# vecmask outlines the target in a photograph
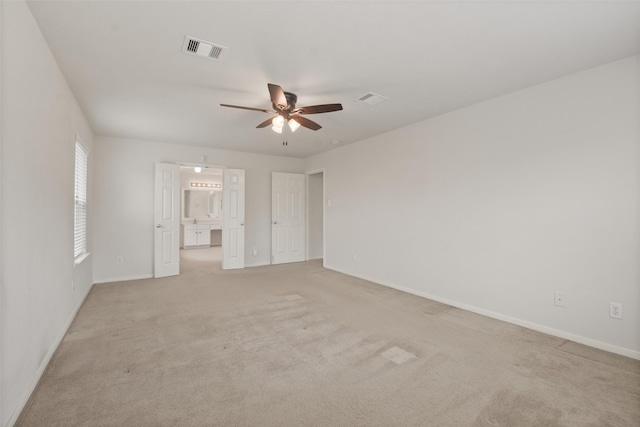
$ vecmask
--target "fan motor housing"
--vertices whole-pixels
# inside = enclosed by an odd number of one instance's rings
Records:
[[[295,107],[295,105],[297,101],[297,95],[293,93],[284,91],[284,94],[287,101],[288,105],[287,111],[292,111]],[[272,104],[274,108],[277,112],[279,110],[275,104]]]

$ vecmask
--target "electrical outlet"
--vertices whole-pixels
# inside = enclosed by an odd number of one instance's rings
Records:
[[[611,318],[622,319],[622,304],[620,303],[610,302],[610,311],[609,315]]]
[[[554,297],[554,305],[560,307],[565,307],[566,305],[566,296],[564,293],[560,292],[555,292]]]
[[[355,262],[357,259],[357,254],[355,253],[354,252],[352,258]]]
[[[123,264],[123,258],[122,256],[118,256],[116,259],[116,263],[119,264]]]
[[[253,257],[256,257],[258,255],[258,251],[257,247],[254,247],[253,250]]]

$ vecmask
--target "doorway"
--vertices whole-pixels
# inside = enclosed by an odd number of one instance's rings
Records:
[[[324,266],[325,248],[324,230],[325,212],[325,190],[324,169],[307,172],[307,226],[308,230],[307,234],[308,238],[307,243],[307,260],[322,260]]]
[[[223,169],[207,167],[180,166],[181,209],[180,244],[180,257],[181,271],[185,268],[214,268],[221,269],[223,256],[222,237],[223,215],[222,211],[223,187]]]
[[[202,175],[195,175],[199,181],[189,181],[185,188],[205,190],[209,195],[190,193],[189,197],[200,201],[199,206],[188,212],[185,211],[181,179],[181,164],[156,163],[155,178],[154,215],[155,220],[154,235],[154,278],[171,276],[180,274],[180,247],[211,246],[211,232],[221,229],[222,269],[244,269],[245,170],[222,168],[222,179],[218,178],[218,182],[207,184]],[[201,173],[208,166],[188,166],[194,169],[194,173]],[[211,193],[211,189],[220,191]],[[210,169],[220,169],[215,166]]]

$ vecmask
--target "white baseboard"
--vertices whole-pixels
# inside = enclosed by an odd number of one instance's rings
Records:
[[[129,281],[136,280],[140,280],[153,278],[153,275],[149,274],[148,274],[143,275],[127,276],[121,277],[117,277],[105,279],[100,279],[95,282],[95,284],[109,283],[114,282]]]
[[[357,275],[326,265],[325,268],[365,280],[401,291],[445,304],[492,318],[520,326],[543,333],[572,341],[602,350],[640,360],[640,352],[600,341],[542,325],[473,306],[433,295],[394,284],[394,283],[377,280],[368,277]]]
[[[246,268],[262,266],[270,265],[270,263],[268,262],[259,262],[255,263],[245,264],[245,266]]]
[[[13,427],[35,389],[52,357],[67,333],[68,330],[88,295],[93,287],[93,283],[87,290],[71,314],[61,332],[55,339],[53,344],[43,359],[40,365],[35,373],[31,383],[20,401],[14,410],[5,427]]]

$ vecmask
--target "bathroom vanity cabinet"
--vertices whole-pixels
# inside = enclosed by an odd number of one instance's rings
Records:
[[[203,220],[193,221],[195,223],[183,223],[182,228],[181,247],[186,248],[192,248],[208,246],[218,246],[222,244],[221,239],[221,233],[222,225],[220,220],[208,220]],[[206,223],[199,223],[199,221],[202,221]]]
[[[211,245],[211,232],[212,226],[209,224],[195,224],[191,225],[184,225],[184,247],[207,246]]]

